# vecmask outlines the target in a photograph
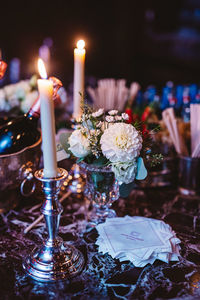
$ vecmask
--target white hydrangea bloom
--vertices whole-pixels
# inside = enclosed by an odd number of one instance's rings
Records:
[[[133,161],[121,163],[122,162],[113,163],[112,166],[112,171],[114,172],[115,176],[116,179],[121,183],[125,183],[127,184],[133,182],[135,178],[137,171],[137,163],[135,158]]]
[[[68,140],[70,146],[69,150],[73,153],[73,155],[79,158],[85,157],[86,156],[91,152],[90,149],[90,145],[88,139],[82,134],[81,130],[75,130],[71,135]]]
[[[100,108],[99,110],[93,113],[92,114],[92,115],[94,118],[102,116],[104,112],[104,109]]]
[[[122,123],[116,123],[109,126],[104,132],[100,140],[102,152],[110,162],[128,162],[139,156],[140,152],[142,148],[142,138],[139,133],[135,128],[135,127],[130,124]]]
[[[117,115],[118,111],[119,110],[112,110],[107,113],[112,116],[113,116]]]

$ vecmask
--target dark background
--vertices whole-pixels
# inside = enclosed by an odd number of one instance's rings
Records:
[[[61,1],[50,2],[42,1],[13,1],[1,2],[1,23],[0,46],[2,50],[4,59],[8,62],[14,57],[21,58],[21,71],[22,77],[27,77],[36,71],[36,62],[38,55],[38,50],[45,38],[49,37],[53,38],[53,46],[51,50],[51,64],[49,68],[51,74],[60,77],[66,85],[73,80],[73,49],[78,39],[83,38],[86,42],[86,76],[94,76],[98,78],[112,77],[117,78],[126,78],[129,83],[136,79],[144,86],[151,84],[161,85],[170,79],[178,83],[199,83],[200,79],[200,0],[155,0],[143,1],[135,0],[107,1],[103,0]]]

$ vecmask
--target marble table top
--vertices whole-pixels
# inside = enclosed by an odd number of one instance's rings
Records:
[[[60,236],[66,241],[76,246],[84,255],[86,263],[83,272],[73,279],[63,282],[45,284],[31,281],[23,271],[22,266],[22,260],[36,245],[40,245],[46,234],[45,227],[43,221],[25,235],[23,230],[40,215],[39,206],[34,207],[41,201],[36,197],[22,198],[16,190],[10,197],[20,200],[18,207],[0,216],[0,299],[200,299],[200,220],[199,216],[200,204],[200,198],[189,198],[178,195],[176,188],[169,188],[149,189],[143,190],[135,189],[128,198],[121,198],[112,205],[119,216],[136,215],[160,219],[171,225],[181,242],[181,260],[177,262],[168,264],[158,261],[143,268],[135,268],[129,261],[121,263],[117,260],[113,260],[108,254],[104,255],[98,252],[95,242],[97,238],[97,232],[94,228],[90,232],[85,231],[87,215],[91,206],[82,194],[70,195],[62,204],[64,208],[60,224]]]

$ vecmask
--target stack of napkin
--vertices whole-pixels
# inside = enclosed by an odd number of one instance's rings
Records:
[[[167,263],[170,261],[178,261],[180,256],[179,252],[180,248],[179,244],[181,241],[177,238],[175,233],[170,226],[162,221],[154,219],[136,216],[134,217],[126,216],[122,218],[118,217],[116,218],[108,218],[105,223],[99,224],[96,228],[99,234],[96,244],[99,246],[99,251],[104,253],[109,253],[113,258],[117,258],[121,261],[129,260],[137,267],[143,267],[147,264],[153,264],[156,259],[160,260]]]

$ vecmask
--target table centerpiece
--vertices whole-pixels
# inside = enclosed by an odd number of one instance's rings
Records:
[[[77,158],[77,163],[86,171],[86,177],[85,196],[93,203],[94,209],[90,217],[91,221],[94,225],[104,222],[107,217],[112,217],[116,216],[115,212],[109,208],[115,200],[119,199],[119,189],[123,193],[133,187],[132,184],[135,179],[140,180],[144,179],[147,175],[147,171],[144,164],[144,160],[149,160],[159,162],[160,156],[151,153],[149,141],[150,132],[144,135],[141,128],[140,124],[127,124],[129,118],[126,113],[120,113],[116,110],[112,110],[105,113],[102,108],[95,111],[86,104],[82,104],[82,109],[83,113],[77,123],[77,128],[69,135],[65,134],[65,139],[61,135],[65,150],[73,156]]]

